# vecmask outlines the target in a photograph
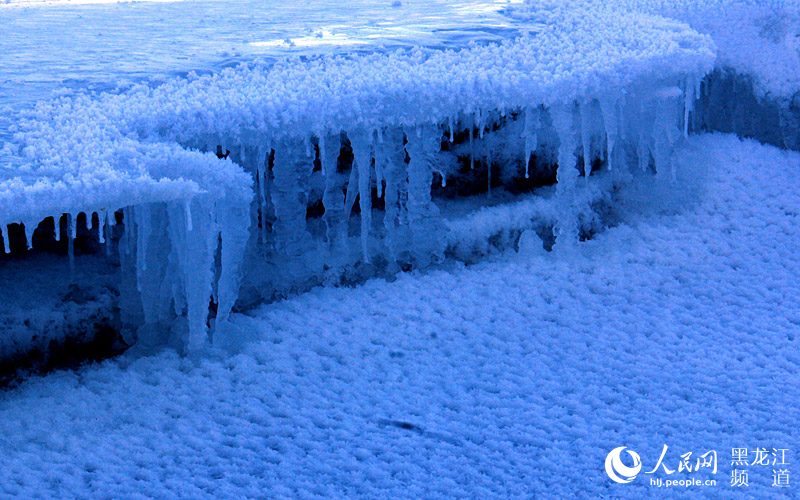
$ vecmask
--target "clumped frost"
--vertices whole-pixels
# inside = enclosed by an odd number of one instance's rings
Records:
[[[0,180],[0,224],[22,223],[30,235],[41,219],[66,213],[73,222],[79,213],[99,213],[98,239],[105,240],[115,212],[122,210],[125,229],[120,245],[121,262],[129,278],[123,288],[129,321],[141,324],[140,338],[185,321],[190,349],[202,348],[206,341],[209,297],[217,304],[217,325],[223,324],[236,302],[244,261],[253,288],[264,288],[267,281],[278,291],[352,262],[350,216],[359,212],[357,261],[370,266],[375,258],[391,267],[406,264],[422,267],[441,259],[445,251],[459,246],[448,233],[448,226],[431,194],[434,175],[440,176],[443,189],[459,161],[486,168],[489,192],[495,179],[509,179],[519,169],[528,179],[534,154],[542,165],[558,166],[555,226],[560,248],[578,241],[589,179],[609,172],[618,182],[635,170],[670,173],[673,146],[686,135],[701,79],[713,66],[715,48],[711,39],[678,22],[644,14],[621,16],[602,8],[603,23],[575,9],[545,8],[540,13],[549,21],[532,32],[503,43],[434,52],[419,50],[380,54],[284,61],[271,67],[242,66],[207,76],[172,80],[156,88],[138,87],[126,93],[68,98],[41,104],[18,125],[18,165]],[[219,160],[214,153],[218,144],[231,151],[230,159]],[[308,216],[315,203],[324,207],[321,220]]]

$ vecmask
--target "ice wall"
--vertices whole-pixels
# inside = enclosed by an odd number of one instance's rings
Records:
[[[622,17],[600,8],[593,18],[578,10],[560,9],[547,13],[551,22],[512,41],[454,51],[403,51],[381,54],[285,61],[273,67],[242,66],[213,75],[174,80],[154,89],[138,87],[124,94],[66,99],[41,105],[18,127],[19,167],[0,181],[0,224],[22,222],[32,229],[41,218],[63,213],[96,212],[106,215],[123,208],[125,229],[120,251],[125,272],[125,309],[130,322],[140,322],[140,338],[157,338],[169,329],[185,331],[187,345],[194,351],[206,344],[209,301],[216,305],[216,325],[222,325],[236,301],[243,260],[250,288],[321,278],[341,266],[423,267],[440,260],[451,243],[448,225],[431,193],[435,178],[443,190],[458,164],[486,174],[486,189],[533,168],[557,168],[555,226],[560,248],[577,244],[593,177],[608,175],[621,182],[637,170],[668,176],[673,146],[687,133],[699,82],[712,66],[715,49],[710,39],[679,23],[643,14]],[[230,159],[220,160],[213,154],[218,145],[231,152]]]

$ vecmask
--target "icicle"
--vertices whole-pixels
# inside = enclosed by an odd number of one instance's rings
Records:
[[[369,233],[371,225],[371,191],[370,186],[371,146],[371,135],[361,131],[349,135],[353,151],[355,164],[353,168],[358,170],[358,186],[361,214],[361,238],[363,259],[366,264],[370,261],[368,251],[369,237]]]
[[[492,153],[491,146],[487,145],[487,192],[491,197],[492,191]]]
[[[227,321],[236,301],[241,281],[241,269],[249,237],[251,220],[249,203],[235,203],[223,202],[216,205],[218,215],[216,219],[219,230],[219,271],[217,283],[217,300],[218,307],[215,328]],[[217,250],[216,231],[212,233],[211,250]],[[213,269],[214,256],[216,252],[212,252],[209,264]]]
[[[582,103],[579,108],[581,120],[581,133],[582,151],[584,167],[584,173],[586,181],[590,177],[592,169],[592,159],[593,157],[591,147],[591,116],[590,103]]]
[[[484,134],[484,117],[483,112],[484,111],[480,110],[478,112],[478,116],[479,138],[483,140]]]
[[[616,144],[618,132],[618,118],[617,105],[613,100],[603,99],[599,102],[601,110],[607,144],[607,162],[609,171],[613,170],[614,164],[614,149]]]
[[[413,245],[412,249],[416,262],[423,267],[429,263],[432,258],[438,259],[442,256],[444,248],[442,235],[443,231],[438,209],[431,199],[432,163],[440,147],[439,139],[442,135],[438,129],[430,125],[417,127],[416,133],[406,133],[408,140],[406,147],[410,160],[408,167],[408,199],[407,203],[408,223],[410,227]]]
[[[101,210],[98,214],[98,240],[101,245],[105,244],[106,240],[105,237],[105,230],[107,218],[105,210]]]
[[[67,216],[68,250],[69,266],[71,274],[74,273],[75,267],[74,245],[74,241],[76,233],[75,230],[76,222],[73,215],[70,212]]]
[[[656,105],[657,107],[654,121],[653,144],[652,151],[655,162],[657,175],[662,175],[669,168],[673,182],[676,180],[676,174],[672,158],[673,146],[681,136],[680,123],[681,118],[680,115],[681,108],[683,104],[680,94],[672,98],[659,100]]]
[[[444,172],[440,171],[440,174],[442,178],[441,185],[442,188],[445,188],[447,184],[446,181],[446,175]]]
[[[266,235],[264,229],[266,225],[264,214],[265,197],[264,196],[264,177],[262,171],[262,167],[257,160],[256,165],[255,177],[256,183],[255,187],[257,190],[257,217],[260,222],[255,228],[258,233],[260,242],[264,245]]]
[[[338,160],[341,147],[340,137],[320,138],[320,157],[325,169],[323,200],[324,212],[323,219],[326,225],[326,236],[329,244],[334,245],[344,240],[345,233],[344,216],[344,205],[345,201],[342,191],[342,177],[337,171]]]
[[[383,173],[386,185],[384,192],[384,203],[385,207],[383,223],[386,232],[385,243],[388,250],[388,257],[392,263],[397,262],[400,251],[406,247],[406,236],[404,232],[403,221],[407,191],[407,173],[405,161],[406,151],[403,144],[405,135],[401,129],[386,129],[386,140],[381,142],[376,148],[380,151],[380,156],[384,165]]]
[[[6,225],[6,230],[4,231],[2,235],[3,243],[3,251],[6,255],[10,253],[9,246],[8,228]]]
[[[148,205],[140,205],[135,208],[135,214],[137,230],[137,266],[140,276],[148,270],[147,259],[147,254],[150,235],[150,228],[151,224],[150,217],[150,211]]]
[[[186,232],[192,232],[193,228],[192,216],[191,205],[191,200],[187,199],[183,201],[183,206],[186,228]]]
[[[318,134],[318,145],[320,153],[320,157],[321,173],[323,176],[327,176],[327,169],[328,167],[325,155],[326,147],[325,136],[321,134]]]
[[[525,111],[524,132],[523,134],[525,143],[524,148],[525,179],[529,179],[529,174],[530,160],[531,156],[538,145],[538,139],[537,132],[540,125],[540,120],[538,108],[527,107]]]
[[[266,241],[267,232],[266,221],[267,200],[268,200],[266,187],[268,174],[268,164],[267,151],[263,145],[259,145],[258,150],[258,155],[256,159],[256,170],[258,194],[259,211],[259,215],[261,222],[261,226],[259,235],[261,243],[264,244]]]
[[[688,138],[689,132],[689,124],[690,116],[694,114],[694,109],[696,98],[696,89],[697,85],[693,82],[691,77],[687,77],[685,84],[684,95],[684,108],[683,131],[684,138]],[[700,81],[696,77],[694,81]]]
[[[647,171],[649,166],[650,154],[649,148],[646,142],[650,139],[646,137],[640,132],[638,141],[636,146],[639,168],[643,172]]]
[[[32,239],[33,237],[33,233],[36,227],[36,223],[25,222],[21,224],[24,228],[25,236],[26,236],[27,250],[31,250],[33,247],[33,243]]]
[[[104,210],[102,213],[102,220],[99,222],[101,226],[101,233],[104,234],[102,243],[104,244],[105,255],[108,257],[111,255],[112,245],[112,240],[113,236],[111,227],[109,219],[109,212],[114,212],[112,211]]]
[[[128,256],[132,255],[134,246],[133,235],[134,230],[133,225],[131,210],[130,208],[122,208],[122,215],[124,229],[121,241],[120,239],[119,253]]]
[[[71,219],[70,228],[70,234],[72,239],[74,240],[77,236],[77,220],[80,214],[80,212],[76,212],[74,215],[70,214],[70,221]]]
[[[186,277],[186,258],[188,239],[185,220],[186,216],[183,203],[168,203],[167,210],[167,232],[170,248],[169,264],[174,267],[168,272],[173,275],[169,285],[172,307],[172,314],[178,317],[183,316],[186,305],[186,293],[185,289]]]
[[[452,143],[454,142],[454,125],[453,118],[451,115],[448,119],[449,123],[449,142]]]
[[[93,216],[94,212],[85,212],[85,226],[86,230],[90,233],[92,229],[93,225]]]
[[[204,348],[208,341],[208,333],[207,324],[209,299],[214,293],[214,261],[220,237],[220,228],[214,216],[216,211],[222,225],[233,224],[241,224],[239,230],[248,232],[247,220],[234,219],[230,221],[230,214],[219,214],[220,207],[201,197],[197,197],[194,202],[195,206],[192,212],[194,231],[192,235],[187,235],[180,224],[174,224],[175,228],[183,232],[182,238],[178,235],[178,257],[182,272],[183,292],[185,293],[186,315],[188,326],[188,334],[187,349],[191,352],[196,352]],[[221,253],[220,272],[220,280],[223,280],[222,273],[230,272],[227,261],[228,253],[223,246]],[[227,314],[227,304],[223,304],[222,297],[217,293],[220,298],[218,302],[218,321],[224,321]],[[225,285],[223,295],[227,296],[228,285]],[[226,233],[224,239],[229,240]],[[176,206],[176,211],[181,210]]]
[[[53,216],[54,222],[54,238],[55,240],[60,242],[61,240],[61,231],[60,222],[61,216],[59,215],[55,215]]]
[[[469,132],[470,166],[470,170],[474,170],[474,158],[475,154],[474,145],[474,141],[473,137],[474,133],[474,129],[471,125]]]
[[[304,253],[311,239],[306,229],[307,192],[308,180],[311,174],[313,163],[303,151],[303,144],[298,142],[290,142],[275,151],[274,178],[270,191],[276,217],[273,231],[277,250],[291,256],[298,256]]]
[[[357,194],[358,176],[358,169],[354,164],[351,168],[349,176],[345,200],[345,215],[344,213],[345,224],[349,224],[349,221]]]
[[[557,222],[557,247],[562,248],[568,248],[578,241],[578,230],[577,209],[574,205],[575,193],[577,182],[578,172],[575,167],[576,131],[573,105],[554,106],[550,110],[553,124],[559,140],[557,179],[557,195],[560,199],[561,206]]]
[[[380,132],[378,128],[371,136],[373,139],[373,150],[374,166],[376,177],[376,193],[378,198],[383,198],[383,182],[384,178],[383,173],[383,159],[380,153],[381,148],[376,145],[382,142]]]

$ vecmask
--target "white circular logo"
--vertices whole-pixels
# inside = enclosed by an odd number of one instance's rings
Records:
[[[629,483],[634,480],[639,473],[642,467],[640,456],[635,452],[631,450],[626,451],[633,461],[633,465],[629,467],[622,462],[621,455],[628,447],[622,446],[609,451],[605,461],[605,470],[608,476],[614,481],[621,484]]]

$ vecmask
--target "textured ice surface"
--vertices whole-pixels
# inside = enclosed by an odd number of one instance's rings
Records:
[[[3,30],[0,39],[0,112],[0,143],[9,139],[8,128],[18,112],[54,95],[124,89],[137,82],[157,82],[193,71],[208,72],[256,58],[271,61],[287,56],[381,50],[419,45],[429,47],[462,47],[470,41],[485,43],[499,40],[515,32],[514,21],[501,15],[497,10],[506,2],[463,0],[406,0],[393,7],[393,1],[355,0],[344,5],[338,1],[289,2],[277,0],[230,0],[147,2],[123,2],[54,0],[45,2],[8,0],[0,2]]]
[[[741,136],[753,137],[765,142],[796,150],[800,149],[800,3],[793,1],[771,0],[710,0],[696,1],[622,0],[609,3],[591,0],[570,3],[569,9],[577,7],[588,13],[602,12],[611,9],[625,16],[638,12],[644,12],[686,22],[699,32],[712,36],[717,48],[716,71],[707,78],[701,97],[703,104],[695,122],[698,128],[726,132],[732,131]],[[512,18],[533,22],[547,22],[548,16],[565,8],[560,2],[527,1],[510,6],[506,11]]]
[[[770,467],[751,468],[749,489],[739,491],[728,486],[730,467],[723,457],[734,447],[793,447],[798,441],[798,313],[800,261],[797,254],[800,156],[729,136],[694,137],[676,163],[678,186],[652,178],[625,199],[648,212],[602,234],[576,254],[510,255],[490,263],[422,275],[406,273],[394,282],[373,281],[359,288],[319,289],[297,298],[263,307],[251,317],[237,316],[234,323],[254,341],[240,353],[194,361],[169,352],[140,359],[127,358],[31,381],[0,396],[0,490],[3,496],[235,496],[506,497],[646,497],[658,494],[641,476],[628,485],[613,484],[603,472],[603,460],[610,449],[624,444],[641,453],[645,466],[652,467],[665,443],[672,468],[683,452],[719,451],[718,487],[690,493],[712,497],[775,498]]]
[[[789,98],[800,92],[800,3],[795,1],[765,0],[617,0],[610,2],[595,0],[581,0],[571,3],[566,7],[561,2],[536,0],[530,0],[512,6],[507,10],[511,17],[522,20],[546,22],[548,13],[565,8],[579,8],[589,15],[611,9],[622,15],[635,15],[637,11],[679,20],[688,24],[698,31],[712,36],[717,47],[717,65],[754,77],[758,97]]]
[[[604,11],[603,24],[577,10],[565,9],[549,15],[549,22],[515,39],[457,50],[411,50],[287,60],[276,63],[243,65],[210,75],[170,79],[154,89],[142,84],[122,93],[67,97],[39,104],[16,125],[15,144],[6,148],[14,157],[0,180],[0,224],[23,223],[29,236],[41,219],[67,212],[74,221],[78,212],[99,212],[98,234],[101,240],[114,211],[125,209],[122,265],[136,277],[121,290],[130,322],[140,319],[152,333],[166,328],[173,313],[188,320],[190,347],[203,345],[209,297],[219,304],[218,321],[223,323],[234,302],[251,223],[268,245],[265,250],[281,257],[279,273],[296,280],[331,265],[317,258],[305,215],[314,195],[329,204],[341,203],[333,192],[341,188],[335,150],[348,144],[354,158],[347,183],[343,219],[334,207],[325,219],[329,250],[333,233],[345,237],[356,200],[360,214],[361,263],[370,264],[372,254],[409,258],[419,268],[442,258],[447,236],[430,193],[433,174],[447,175],[438,156],[445,125],[452,141],[456,132],[469,131],[471,162],[476,155],[486,165],[490,190],[492,173],[521,158],[527,169],[531,151],[557,150],[560,215],[555,227],[565,246],[579,237],[578,164],[587,180],[595,160],[669,172],[673,145],[685,134],[698,82],[711,67],[714,47],[709,38],[682,24],[642,14],[623,17]],[[374,185],[382,197],[384,184],[389,202],[382,225],[386,248],[375,249],[371,200]],[[230,160],[219,161],[214,154],[215,145],[234,150]],[[317,153],[329,178],[320,183],[314,164]],[[503,133],[493,133],[499,122],[511,123]]]

